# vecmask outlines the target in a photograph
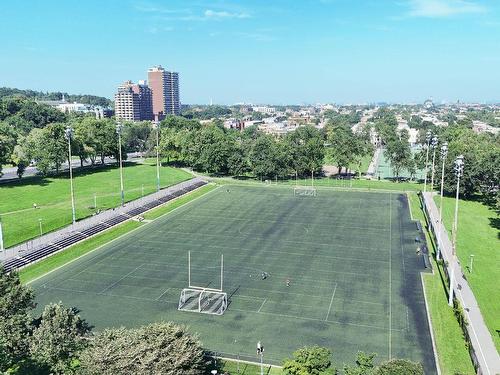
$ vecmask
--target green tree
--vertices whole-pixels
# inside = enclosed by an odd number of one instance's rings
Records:
[[[249,161],[251,169],[254,175],[260,178],[271,177],[275,177],[278,173],[278,156],[276,152],[277,148],[277,143],[272,136],[265,134],[260,134],[255,141],[252,146],[249,153]]]
[[[24,361],[28,358],[28,337],[31,331],[31,318],[29,314],[30,310],[35,307],[33,291],[22,285],[17,272],[5,273],[2,266],[0,264],[0,366],[0,371],[5,371],[11,367]]]
[[[37,168],[42,174],[46,174],[54,169],[58,172],[63,162],[69,158],[68,151],[67,141],[65,137],[65,128],[64,124],[58,123],[48,125],[42,129],[35,128],[29,133],[23,146],[27,158],[36,162]]]
[[[289,133],[285,137],[284,142],[287,146],[291,162],[292,169],[300,175],[308,175],[312,172],[321,172],[323,164],[325,153],[324,141],[323,136],[320,131],[312,126],[308,125],[309,126],[301,126],[294,131]]]
[[[332,159],[337,164],[338,172],[341,175],[343,167],[347,169],[356,159],[357,151],[357,141],[350,127],[346,125],[337,125],[333,126],[329,126],[327,130],[327,141],[329,145],[328,151]]]
[[[332,367],[331,358],[332,354],[329,349],[317,346],[307,347],[299,349],[293,353],[293,358],[285,360],[283,364],[283,371],[285,375],[321,375],[334,374],[336,373],[336,369]]]
[[[402,359],[394,359],[380,365],[373,371],[373,375],[424,375],[423,368],[421,364]]]
[[[0,122],[0,177],[2,174],[2,165],[7,163],[11,161],[11,155],[14,150],[16,143],[16,137],[14,132],[10,126],[4,122]]]
[[[57,304],[50,304],[46,306],[36,327],[33,331],[30,341],[30,352],[32,357],[36,362],[45,366],[54,374],[65,374],[75,367],[78,362],[77,357],[78,353],[87,346],[87,337],[90,331],[88,324],[79,316],[74,308],[65,308],[61,302]]]
[[[403,169],[408,169],[413,161],[410,145],[408,141],[408,134],[404,129],[396,137],[391,139],[386,145],[385,157],[389,160],[391,166],[394,172],[396,180],[398,181],[400,174]]]
[[[149,374],[180,375],[196,375],[203,374],[206,367],[206,361],[204,357],[204,352],[198,339],[189,334],[185,327],[170,323],[154,323],[137,329],[129,329],[121,328],[104,330],[96,336],[87,349],[83,351],[80,357],[81,366],[80,373],[87,375],[117,374],[124,375]]]
[[[376,353],[367,354],[361,351],[357,353],[355,365],[344,365],[343,367],[344,375],[370,375],[373,373],[374,367],[373,361],[376,356]]]

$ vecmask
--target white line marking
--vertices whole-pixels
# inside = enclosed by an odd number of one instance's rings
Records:
[[[156,298],[156,300],[160,300],[160,298],[166,294],[170,289],[173,289],[171,288],[167,288],[160,296]]]
[[[337,282],[335,285],[334,291],[333,291],[330,303],[327,314],[325,318],[325,321],[327,321],[330,313],[331,311],[331,309],[335,295],[337,287]]]
[[[392,358],[392,245],[392,195],[390,192],[389,195],[390,206],[389,213],[389,231],[390,235],[389,246],[389,360],[393,359]]]
[[[106,291],[112,288],[118,284],[121,281],[127,277],[132,274],[136,271],[141,267],[144,265],[142,264],[141,264],[125,275],[120,278],[115,282],[111,284],[105,288],[100,292],[97,294],[102,294]]]
[[[260,313],[262,308],[266,302],[268,300],[266,299],[265,298],[257,312]]]

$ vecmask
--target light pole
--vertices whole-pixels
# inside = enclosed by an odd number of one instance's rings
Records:
[[[458,220],[458,213],[459,191],[460,177],[462,177],[464,168],[464,159],[463,155],[460,155],[456,158],[454,168],[455,174],[457,178],[456,194],[455,211],[454,222],[452,230],[452,251],[451,270],[450,281],[449,302],[449,306],[453,306],[453,293],[454,271],[454,263],[456,256],[456,243]]]
[[[428,171],[428,157],[430,145],[431,137],[432,139],[432,134],[430,130],[428,130],[426,134],[426,156],[425,167],[424,186],[424,192],[426,192],[427,179]]]
[[[431,181],[431,191],[433,190],[434,186],[435,165],[435,159],[436,151],[438,143],[438,139],[436,135],[432,138],[433,156],[432,162]]]
[[[121,135],[123,126],[119,121],[116,125],[116,132],[118,136],[119,156],[119,160],[120,180],[121,200],[121,206],[124,206],[124,198],[123,177],[123,171],[122,160],[121,139]]]
[[[2,223],[1,216],[0,217],[0,250],[5,256],[5,251],[3,237]]]
[[[154,124],[154,126],[156,130],[156,148],[157,168],[157,191],[161,190],[160,189],[160,171],[159,152],[159,141],[160,127],[160,123],[159,121],[155,121]]]
[[[472,273],[473,268],[473,264],[474,254],[470,254],[470,263],[469,272]]]
[[[74,198],[74,193],[72,175],[72,164],[71,141],[73,134],[73,129],[69,126],[68,126],[65,131],[65,135],[68,141],[69,164],[70,186],[71,195],[72,213],[72,223],[75,224],[76,220],[76,216]]]
[[[442,225],[442,216],[443,200],[444,178],[445,163],[448,151],[448,143],[446,142],[441,146],[442,170],[441,179],[440,198],[439,222],[440,225]],[[441,239],[440,230],[439,228],[437,232],[439,239],[438,237],[437,256],[437,260],[441,259],[440,258],[440,245]]]
[[[263,375],[264,375],[263,366],[263,360],[264,346],[262,345],[260,341],[257,344],[257,354],[260,358],[260,374]]]
[[[42,218],[40,218],[38,219],[39,223],[40,237],[43,235],[42,222]]]

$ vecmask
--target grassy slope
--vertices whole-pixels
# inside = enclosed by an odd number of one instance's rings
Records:
[[[71,223],[71,207],[69,182],[66,174],[60,176],[47,178],[37,177],[28,177],[19,181],[0,185],[0,213],[3,225],[5,246],[9,247],[40,235],[39,219],[42,219],[42,229],[44,233],[60,228]],[[97,208],[102,210],[118,206],[120,202],[120,190],[119,169],[113,166],[108,167],[75,172],[74,184],[77,219],[84,218],[94,213],[94,194],[97,194]],[[124,179],[125,199],[129,201],[142,196],[142,186],[144,186],[144,195],[156,191],[156,169],[154,164],[127,164],[124,170]],[[193,177],[185,171],[168,167],[161,167],[161,186],[169,186]],[[33,209],[33,203],[38,205],[39,209]]]
[[[144,224],[134,221],[128,221],[125,223],[121,224],[91,238],[81,242],[67,249],[41,261],[20,270],[20,278],[23,283],[29,282],[91,251],[132,230]],[[156,208],[144,214],[146,219],[153,219],[165,214],[182,205],[216,188],[212,185],[207,185],[188,194],[166,204]]]
[[[443,375],[452,375],[456,373],[465,374],[474,374],[474,370],[463,337],[462,332],[452,310],[447,303],[447,296],[442,276],[443,272],[442,268],[438,266],[433,257],[431,258],[434,274],[424,274],[423,277],[429,312],[431,316],[432,326],[438,354],[439,364]],[[425,223],[424,215],[420,207],[418,197],[412,192],[409,197],[413,218]],[[430,248],[434,247],[428,234],[426,233],[428,243]]]
[[[495,331],[500,329],[500,301],[498,297],[498,281],[500,277],[500,243],[499,230],[491,224],[500,222],[500,216],[480,202],[460,200],[459,205],[457,241],[457,253],[463,269],[472,288],[481,310],[484,319],[491,333],[497,349],[500,350],[500,335]],[[445,197],[443,201],[443,219],[451,239],[451,231],[454,215],[455,199]],[[471,254],[474,254],[473,273],[468,272]],[[440,201],[439,196],[434,199],[439,207]]]

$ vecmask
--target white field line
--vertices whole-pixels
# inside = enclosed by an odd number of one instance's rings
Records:
[[[331,311],[331,309],[335,295],[337,287],[337,283],[336,282],[332,295],[329,306],[327,314],[325,318],[325,321],[327,321]]]
[[[389,247],[389,344],[389,360],[393,359],[392,358],[392,245],[392,195],[390,192],[389,197],[390,208],[389,211],[389,230],[390,234]]]
[[[264,299],[264,300],[259,308],[257,312],[260,313],[262,308],[263,308],[264,304],[266,303],[267,299]]]
[[[116,281],[106,287],[100,292],[97,294],[105,294],[103,293],[110,289],[117,285],[119,282],[123,280],[130,275],[131,275],[136,271],[144,265],[142,264],[141,264],[128,273],[124,275]]]

